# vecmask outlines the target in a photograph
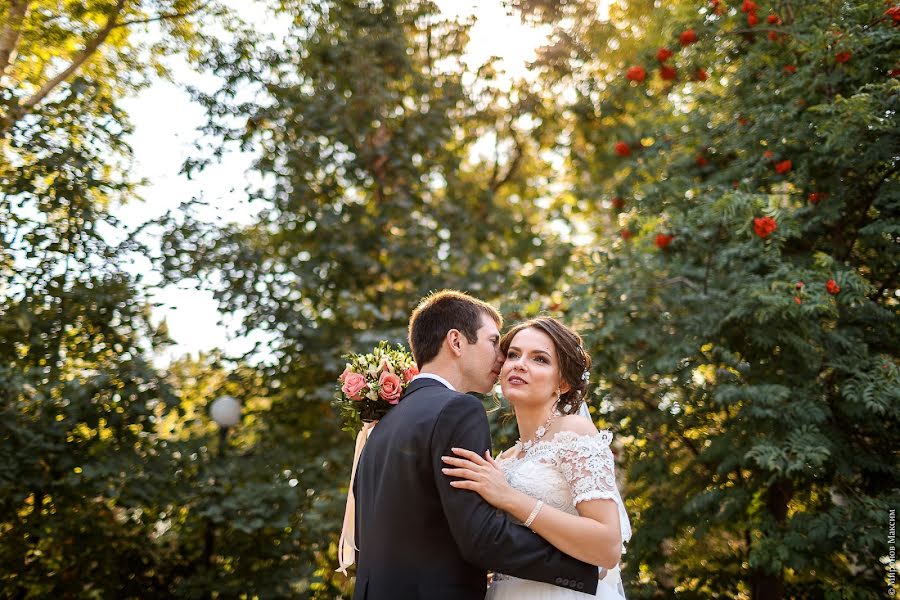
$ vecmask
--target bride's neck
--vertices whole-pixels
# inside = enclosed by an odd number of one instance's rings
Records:
[[[516,407],[516,416],[520,439],[524,442],[534,438],[536,430],[541,426],[545,424],[551,413],[552,407],[548,405],[538,406]]]

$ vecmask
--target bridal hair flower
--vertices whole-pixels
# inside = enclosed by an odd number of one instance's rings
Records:
[[[587,359],[588,355],[583,345],[579,345],[579,349],[582,355],[583,364],[585,368],[582,374],[582,379],[585,384],[587,384],[589,380],[590,376],[590,372],[587,367],[588,361]]]

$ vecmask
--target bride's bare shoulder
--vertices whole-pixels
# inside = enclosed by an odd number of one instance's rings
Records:
[[[518,451],[518,447],[514,445],[514,446],[508,448],[502,452],[496,458],[502,460],[508,459],[516,455],[517,451]]]
[[[576,414],[577,415],[567,415],[559,418],[559,432],[566,431],[582,435],[592,435],[598,433],[596,426],[590,419],[584,416]]]

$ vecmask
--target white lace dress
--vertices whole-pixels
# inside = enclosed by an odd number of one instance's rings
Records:
[[[612,434],[606,430],[587,436],[569,431],[558,432],[548,440],[540,440],[523,456],[496,460],[513,487],[537,499],[543,500],[546,505],[577,515],[576,505],[584,500],[611,499],[617,504],[623,544],[631,537],[630,523],[615,481],[614,460],[610,447]],[[593,597],[588,594],[554,585],[497,574],[487,593],[486,600],[575,600]],[[619,565],[600,579],[595,597],[607,600],[625,600]]]

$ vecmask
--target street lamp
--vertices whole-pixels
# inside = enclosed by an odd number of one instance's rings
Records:
[[[242,410],[240,402],[229,395],[224,395],[215,399],[210,406],[209,410],[211,418],[219,427],[219,443],[215,458],[220,459],[223,455],[229,429],[240,422]],[[212,520],[207,518],[204,534],[203,562],[207,570],[211,570],[215,539],[215,535]],[[211,485],[215,487],[216,483],[214,477],[211,481]],[[210,598],[212,593],[210,589]]]
[[[228,395],[223,395],[214,400],[210,407],[210,415],[219,427],[219,446],[216,455],[221,456],[223,451],[227,435],[228,429],[238,424],[241,418],[242,407],[238,400]]]

